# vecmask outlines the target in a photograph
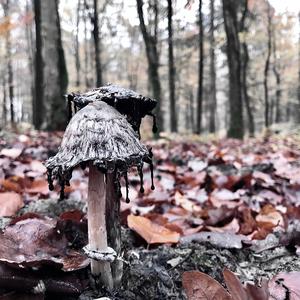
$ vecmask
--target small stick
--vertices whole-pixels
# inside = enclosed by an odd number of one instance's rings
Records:
[[[91,249],[96,250],[103,251],[107,250],[107,242],[106,219],[106,190],[105,175],[99,171],[91,162],[89,168],[88,198],[88,227],[89,245]],[[113,290],[113,282],[110,263],[108,262],[102,262],[91,260],[91,269],[92,275],[96,277],[99,276],[102,282],[109,290]]]

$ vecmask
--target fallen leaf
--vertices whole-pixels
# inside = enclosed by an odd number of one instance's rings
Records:
[[[144,238],[148,244],[163,243],[177,243],[179,240],[180,234],[174,231],[172,231],[163,226],[159,225],[144,217],[139,216],[129,215],[127,219],[128,227],[133,230],[137,232],[140,236]]]
[[[50,191],[49,192],[48,182],[44,179],[38,179],[40,180],[36,180],[32,181],[31,185],[27,188],[26,187],[26,192],[32,194],[37,194],[48,195]]]
[[[276,210],[272,205],[268,204],[264,206],[261,211],[256,217],[256,221],[259,227],[267,228],[271,227],[272,228],[276,226],[282,226],[284,225],[284,221],[282,216],[281,213]]]
[[[9,217],[15,215],[17,211],[23,207],[24,205],[23,199],[22,198],[20,194],[13,192],[6,192],[4,193],[0,193],[0,217]]]
[[[211,277],[204,273],[197,271],[189,271],[183,273],[182,278],[182,283],[185,291],[187,295],[188,300],[230,300],[232,299],[226,290],[215,280]]]
[[[292,272],[288,273],[280,273],[278,274],[270,280],[268,285],[271,298],[271,299],[282,300],[288,299],[293,300],[299,300],[300,298],[300,284],[299,286],[300,278],[300,272]]]
[[[223,272],[224,279],[227,287],[231,295],[233,296],[234,300],[248,300],[248,297],[246,292],[243,286],[240,281],[236,276],[234,273],[227,269],[224,269]]]
[[[9,148],[5,148],[1,150],[0,155],[2,155],[10,158],[15,159],[20,156],[23,151],[23,148],[15,148],[7,149]]]
[[[65,271],[71,271],[83,268],[87,266],[89,261],[86,257],[69,247],[68,239],[66,238],[65,234],[66,233],[58,229],[56,220],[42,217],[35,218],[31,215],[28,215],[28,219],[23,219],[5,228],[5,229],[0,235],[0,260],[10,265],[22,267],[39,267],[39,266],[52,264],[61,268]]]

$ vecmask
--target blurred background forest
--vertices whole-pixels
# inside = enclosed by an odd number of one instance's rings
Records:
[[[215,133],[237,138],[252,136],[267,127],[288,124],[293,128],[300,120],[300,50],[299,20],[296,1],[240,0],[184,0],[180,1],[136,0],[52,0],[0,0],[0,101],[1,127],[15,127],[22,123],[32,124],[36,129],[49,130],[60,130],[65,127],[67,116],[63,95],[70,92],[83,91],[111,82],[153,97],[159,101],[157,113],[161,131],[187,133]],[[290,10],[283,9],[282,1]]]

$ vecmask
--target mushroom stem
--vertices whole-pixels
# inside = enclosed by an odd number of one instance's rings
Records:
[[[104,174],[99,171],[91,162],[89,168],[88,200],[88,229],[89,245],[91,249],[98,251],[103,251],[107,250],[107,242],[106,219],[106,187],[105,178]],[[97,277],[99,276],[102,282],[109,290],[113,290],[113,282],[110,264],[109,262],[103,262],[91,260],[91,271],[93,276]]]
[[[121,254],[121,234],[120,211],[120,198],[118,194],[118,182],[115,173],[107,173],[106,196],[106,226],[107,230],[108,246],[114,249],[119,257]],[[120,287],[123,271],[123,260],[117,259],[111,263],[112,275],[113,276],[114,288]]]

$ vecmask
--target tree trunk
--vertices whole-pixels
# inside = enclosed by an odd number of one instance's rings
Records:
[[[274,28],[273,26],[273,29],[273,53],[274,61],[273,68],[273,72],[275,76],[276,82],[276,86],[275,103],[274,107],[275,111],[275,123],[280,123],[281,121],[280,102],[281,104],[281,75],[279,70],[278,69],[279,60],[277,54],[277,45],[276,34]]]
[[[255,129],[254,118],[252,113],[252,109],[250,105],[250,98],[248,92],[247,79],[247,75],[249,59],[248,47],[245,41],[242,44],[243,51],[242,62],[242,82],[243,98],[246,108],[247,115],[249,124],[249,135],[250,137],[254,137],[255,133]]]
[[[93,0],[94,7],[93,8],[93,16],[92,20],[93,26],[93,36],[94,40],[95,56],[96,84],[97,88],[98,87],[102,86],[102,72],[101,59],[101,55],[99,31],[99,27],[98,10],[98,0]]]
[[[14,126],[15,122],[14,100],[14,78],[12,62],[11,40],[11,35],[10,28],[8,28],[5,35],[6,49],[6,61],[8,76],[8,88],[9,94],[10,114],[10,121],[12,126]],[[10,0],[4,0],[2,4],[3,9],[5,18],[9,18],[10,2]]]
[[[30,74],[30,82],[31,102],[31,112],[33,111],[33,107],[35,100],[34,101],[35,96],[35,92],[34,67],[34,52],[33,48],[34,46],[34,42],[32,28],[32,24],[26,24],[26,32],[25,30],[26,36],[27,45],[28,57],[28,66]],[[30,1],[28,0],[26,2],[26,14],[30,14],[31,10]],[[32,123],[33,121],[33,115],[31,113],[30,119]]]
[[[202,5],[202,0],[199,0],[198,12],[199,14],[199,35],[198,42],[199,52],[198,73],[198,82],[197,103],[197,120],[196,133],[200,135],[202,128],[202,120],[203,100],[203,70],[204,50],[204,46],[203,37],[204,39],[203,31],[204,33],[203,26]]]
[[[41,0],[34,0],[35,25],[35,94],[33,100],[33,124],[36,129],[41,129],[44,114],[43,93],[43,84],[44,78],[43,69],[42,46],[42,40],[41,17]]]
[[[3,76],[2,87],[3,92],[2,115],[2,125],[5,126],[7,125],[7,100],[6,85],[5,76]]]
[[[243,12],[242,17],[240,23],[240,32],[242,33],[243,39],[242,43],[241,44],[241,71],[242,75],[241,78],[242,98],[246,107],[247,119],[248,117],[249,135],[250,137],[254,137],[255,133],[255,128],[254,119],[251,106],[250,103],[250,98],[248,93],[247,74],[248,73],[249,57],[248,46],[246,41],[245,34],[248,30],[245,25],[246,18],[247,18],[249,13],[248,6],[248,0],[244,0],[243,3]]]
[[[76,24],[76,28],[75,47],[75,57],[76,75],[76,86],[78,87],[80,86],[81,68],[80,62],[79,43],[79,28],[80,16],[81,4],[81,0],[78,0],[77,5],[77,9]]]
[[[269,99],[268,81],[269,71],[271,53],[271,33],[272,35],[271,27],[272,27],[271,23],[272,19],[271,12],[271,8],[269,2],[267,2],[267,36],[268,40],[267,49],[267,54],[264,71],[264,90],[265,110],[265,115],[264,113],[265,121],[265,127],[268,128],[269,126],[269,118],[270,116]]]
[[[67,120],[63,96],[66,92],[68,82],[67,73],[63,49],[61,39],[60,21],[58,11],[58,0],[48,1],[35,0],[35,2],[38,14],[36,16],[36,24],[37,29],[36,34],[36,45],[37,49],[36,54],[36,80],[38,84],[36,98],[37,100],[36,107],[42,106],[41,113],[42,128],[48,130],[64,130]]]
[[[228,137],[242,139],[244,132],[243,117],[242,102],[241,79],[241,69],[240,46],[238,24],[237,17],[239,5],[239,0],[223,0],[223,11],[226,35],[227,39],[227,53],[229,72],[229,100],[230,116],[228,133]]]
[[[172,24],[173,14],[172,0],[168,0],[168,56],[169,78],[169,88],[170,110],[170,120],[171,132],[177,132],[177,124],[176,109],[175,88],[175,76],[176,72],[174,64],[173,43],[173,28]]]
[[[139,18],[140,23],[140,27],[145,45],[148,64],[148,74],[153,96],[158,102],[156,109],[157,120],[159,128],[159,130],[163,130],[164,127],[162,114],[161,109],[161,87],[159,73],[159,57],[157,47],[157,33],[158,11],[158,4],[157,0],[154,0],[153,8],[155,15],[155,22],[154,35],[150,34],[150,32],[147,28],[145,24],[143,9],[143,0],[136,0],[137,4],[137,10]]]
[[[216,116],[216,107],[217,103],[216,94],[216,76],[215,55],[215,38],[214,33],[215,27],[214,29],[215,9],[215,4],[214,0],[210,0],[210,32],[209,36],[210,44],[210,89],[209,98],[210,96],[209,105],[209,132],[211,133],[215,133],[216,129],[216,124],[215,120]]]

